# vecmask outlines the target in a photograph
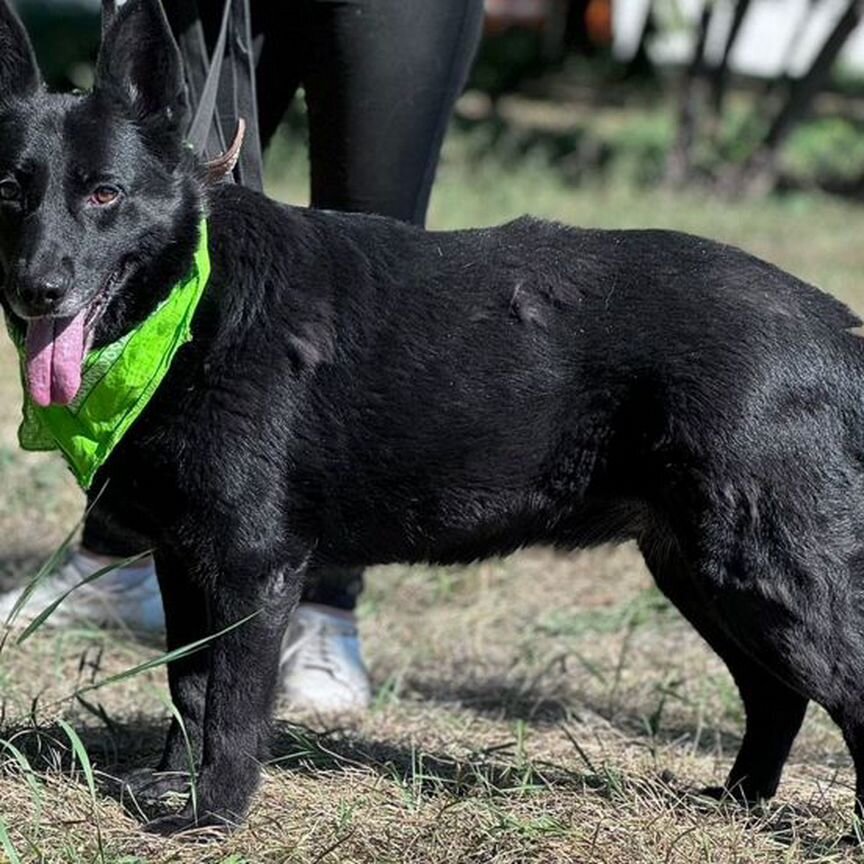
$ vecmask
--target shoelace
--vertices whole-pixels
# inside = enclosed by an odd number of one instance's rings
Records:
[[[298,640],[297,663],[302,669],[323,671],[336,678],[335,672],[338,667],[331,653],[331,638],[355,638],[357,634],[356,628],[346,622],[342,627],[336,623],[320,621],[313,624],[301,623]]]

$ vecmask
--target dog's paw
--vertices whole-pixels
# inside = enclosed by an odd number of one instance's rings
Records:
[[[171,805],[171,797],[188,795],[190,788],[190,776],[184,772],[159,772],[152,769],[138,769],[126,775],[121,782],[121,794],[123,802],[140,809],[151,810],[158,805]]]
[[[132,793],[140,797],[151,800],[158,798],[170,793],[181,794],[188,793],[190,789],[190,778],[188,772],[163,772],[150,769],[138,769],[126,775],[125,780],[125,786]]]
[[[696,792],[699,797],[709,798],[713,800],[719,801],[730,798],[729,790],[722,786],[711,786],[701,788]]]
[[[711,786],[700,789],[697,793],[700,797],[709,798],[715,801],[723,803],[731,803],[750,808],[758,806],[764,800],[759,796],[750,794],[739,785],[730,788],[723,786]]]
[[[212,813],[205,813],[197,814],[188,806],[179,813],[165,816],[147,822],[143,827],[146,832],[162,836],[179,836],[197,842],[212,842],[222,839],[238,826],[232,821]]]

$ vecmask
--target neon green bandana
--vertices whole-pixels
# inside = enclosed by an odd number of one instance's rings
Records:
[[[25,450],[36,451],[60,450],[83,490],[89,488],[96,473],[146,406],[167,373],[177,351],[192,338],[191,323],[210,274],[206,221],[202,221],[193,267],[188,277],[173,287],[169,295],[146,320],[119,340],[89,353],[84,362],[81,387],[74,400],[68,405],[36,406],[27,391],[23,340],[9,329],[19,350],[24,388],[23,419],[19,429],[19,444]]]

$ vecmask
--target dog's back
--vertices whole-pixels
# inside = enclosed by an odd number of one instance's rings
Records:
[[[224,291],[236,298],[235,316],[245,327],[223,325],[231,362],[224,375],[255,384],[236,398],[246,402],[238,413],[280,428],[264,438],[249,435],[249,447],[265,446],[279,486],[287,478],[288,522],[309,528],[319,558],[349,563],[426,558],[463,560],[533,542],[578,545],[641,533],[663,510],[691,506],[694,476],[725,471],[726,481],[758,472],[763,455],[796,428],[821,439],[820,453],[860,451],[861,342],[850,331],[858,322],[843,305],[776,268],[730,247],[673,232],[590,232],[524,218],[497,229],[432,234],[372,217],[321,214],[262,204],[247,190],[225,188],[215,195],[212,224],[217,240],[214,299]],[[259,262],[259,273],[231,272],[239,260]],[[265,247],[239,257],[253,236]],[[265,205],[270,227],[254,227]],[[220,207],[226,211],[224,236],[220,236]],[[209,375],[222,374],[211,358]]]

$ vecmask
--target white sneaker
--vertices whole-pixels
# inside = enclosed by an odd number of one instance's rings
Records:
[[[280,675],[282,693],[292,709],[323,712],[336,712],[366,709],[371,702],[371,689],[368,674],[362,658],[356,620],[353,615],[335,614],[323,606],[301,603],[296,609],[283,639]]]
[[[80,551],[73,551],[55,573],[45,577],[35,589],[17,615],[14,624],[25,624],[33,620],[47,607],[67,592],[74,588],[45,621],[45,625],[66,626],[73,624],[85,624],[101,627],[118,628],[140,633],[150,633],[164,630],[164,614],[154,565],[151,559],[111,571],[91,582],[81,585],[81,581],[106,566],[101,561]],[[22,587],[0,594],[0,629],[5,622],[25,589]]]

